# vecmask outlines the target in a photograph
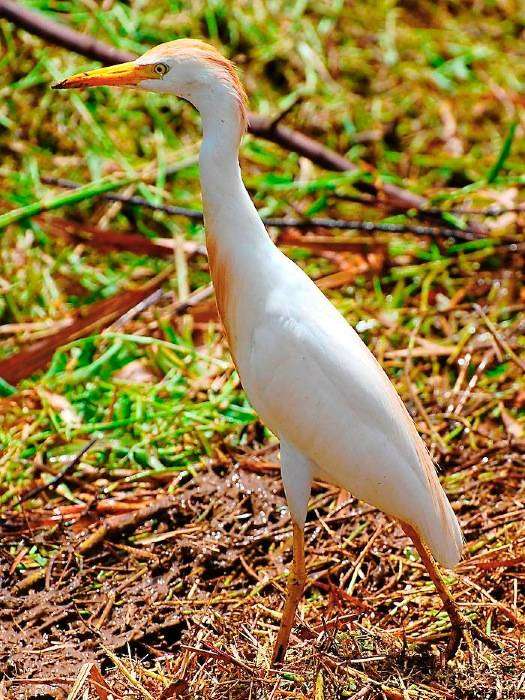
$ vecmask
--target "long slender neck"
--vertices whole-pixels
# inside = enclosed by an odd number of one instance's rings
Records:
[[[256,249],[260,246],[267,246],[270,241],[263,224],[242,181],[238,158],[238,152],[241,135],[241,118],[237,102],[227,90],[218,89],[215,93],[208,94],[198,106],[202,118],[203,138],[200,155],[200,174],[207,240],[209,249],[213,247],[219,253],[228,255],[235,249],[245,249],[247,245]]]
[[[206,234],[206,242],[211,273],[218,309],[228,338],[232,356],[236,362],[236,346],[242,324],[239,318],[240,299],[246,301],[253,293],[253,279],[261,273],[262,263],[271,256],[273,246],[260,217],[243,183],[238,158],[238,153],[241,134],[241,117],[236,98],[222,86],[217,86],[217,90],[208,92],[194,102],[201,114],[203,129],[203,139],[200,155],[200,174]]]

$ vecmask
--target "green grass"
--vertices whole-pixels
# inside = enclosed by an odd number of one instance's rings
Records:
[[[191,474],[205,459],[214,457],[212,442],[225,439],[255,420],[255,415],[240,391],[237,376],[233,374],[216,390],[202,387],[202,377],[224,372],[230,365],[220,358],[206,355],[185,344],[172,332],[172,342],[119,333],[109,333],[77,340],[56,353],[49,367],[36,386],[41,406],[33,413],[29,435],[25,429],[0,433],[0,442],[5,450],[3,460],[3,486],[8,489],[4,497],[29,475],[36,454],[44,450],[50,465],[78,450],[88,436],[100,436],[99,449],[93,465],[117,481],[125,474],[126,480]],[[119,370],[138,360],[149,376],[138,384],[133,377],[119,377]],[[34,382],[26,380],[19,388],[23,392],[35,386]],[[3,418],[8,424],[12,416],[8,413]]]
[[[516,202],[523,179],[525,147],[519,97],[525,86],[525,67],[521,59],[521,12],[484,3],[474,22],[471,4],[417,6],[416,11],[397,3],[232,3],[145,3],[139,8],[117,1],[104,8],[74,0],[52,4],[34,0],[29,6],[119,47],[136,52],[181,35],[210,40],[239,63],[253,110],[273,116],[299,98],[287,121],[349,157],[355,164],[370,163],[383,181],[402,184],[442,206],[482,207],[494,201]],[[202,242],[202,226],[156,212],[102,202],[94,195],[124,178],[124,191],[153,200],[200,208],[198,168],[193,160],[198,150],[199,120],[193,108],[175,99],[129,90],[102,89],[64,94],[50,91],[53,81],[95,64],[47,44],[0,21],[3,85],[0,89],[1,206],[0,221],[0,324],[57,323],[70,311],[153,277],[170,263],[129,253],[101,254],[85,245],[65,244],[50,228],[27,216],[60,205],[59,215],[145,236],[182,236]],[[228,365],[225,383],[194,393],[190,387],[208,373],[211,361],[194,354],[214,348],[215,357],[229,361],[214,324],[192,335],[190,326],[157,322],[154,314],[137,332],[157,339],[151,346],[130,339],[100,336],[84,340],[57,354],[49,370],[22,385],[24,392],[38,392],[41,386],[65,396],[82,421],[73,429],[37,401],[33,426],[22,401],[1,417],[5,449],[1,485],[6,497],[32,478],[35,455],[73,452],[80,440],[98,431],[106,444],[96,460],[97,467],[111,470],[126,464],[132,474],[155,468],[183,470],[214,454],[224,439],[242,440],[242,427],[255,419]],[[378,278],[359,277],[353,285],[327,292],[379,356],[405,346],[420,314],[422,336],[451,345],[470,337],[471,315],[451,314],[443,326],[439,309],[467,285],[466,301],[488,301],[494,322],[515,322],[516,287],[497,272],[513,257],[501,236],[518,236],[515,219],[498,219],[488,241],[442,246],[408,237],[375,236],[388,245],[388,264]],[[327,173],[263,140],[245,137],[241,153],[246,182],[263,215],[303,214],[376,219],[383,213],[354,202],[356,180],[377,178],[361,168],[355,173]],[[151,365],[160,383],[127,387],[113,378],[120,367],[137,358]],[[314,278],[339,270],[339,261],[291,248],[289,254]],[[43,331],[29,329],[1,337],[0,357],[7,357]],[[197,255],[188,265],[188,289],[195,290],[210,281],[205,260]],[[41,182],[48,175],[71,178],[87,188],[67,193]],[[438,364],[415,361],[423,392],[427,378],[440,370]],[[387,369],[403,392],[403,362],[387,361]],[[476,279],[487,279],[488,293],[476,294]],[[179,343],[183,337],[188,355],[164,343]],[[176,274],[165,286],[178,293]],[[458,368],[448,366],[452,385]],[[404,221],[406,216],[391,216],[387,221]],[[466,219],[453,215],[454,224]]]
[[[489,696],[498,682],[510,694],[520,671],[518,632],[514,624],[522,546],[522,461],[525,414],[523,315],[523,213],[475,218],[489,227],[486,239],[462,242],[406,235],[343,233],[362,244],[362,252],[313,254],[304,246],[285,250],[314,280],[357,266],[361,271],[352,281],[325,291],[386,369],[443,469],[442,481],[464,526],[469,557],[454,577],[454,591],[466,609],[505,645],[502,655],[484,651],[472,662],[463,651],[450,666],[434,670],[437,656],[412,644],[400,651],[401,638],[444,630],[447,621],[411,547],[405,549],[393,524],[353,501],[340,519],[340,493],[316,486],[310,507],[308,568],[332,593],[310,586],[301,610],[306,626],[321,631],[320,621],[351,618],[338,634],[329,625],[316,642],[295,639],[282,678],[265,669],[289,550],[284,531],[288,523],[275,471],[255,475],[233,466],[248,455],[263,473],[268,453],[258,451],[275,440],[260,424],[242,389],[214,314],[178,317],[172,313],[173,300],[210,283],[208,264],[202,254],[163,260],[129,252],[100,252],[84,241],[66,241],[39,214],[53,209],[53,215],[115,231],[204,242],[203,225],[135,206],[112,203],[97,195],[120,182],[119,191],[154,201],[201,209],[198,165],[199,117],[189,105],[172,98],[125,89],[56,93],[51,83],[97,64],[0,23],[0,362],[59,329],[71,312],[145,283],[171,268],[163,300],[131,320],[61,347],[44,370],[12,387],[0,378],[0,494],[8,593],[16,603],[8,612],[7,655],[16,653],[18,673],[55,678],[76,667],[88,636],[90,656],[110,625],[145,625],[162,600],[182,604],[189,623],[181,655],[177,631],[151,640],[155,646],[126,645],[126,659],[113,671],[100,667],[124,696],[140,680],[154,697],[169,693],[183,667],[194,697],[206,697],[237,684],[246,697],[352,697],[364,687],[390,687],[390,697]],[[347,156],[357,167],[350,173],[329,173],[267,141],[245,136],[240,153],[245,182],[264,216],[299,215],[419,223],[415,211],[402,214],[359,201],[358,182],[393,182],[420,194],[443,210],[521,206],[525,181],[523,7],[518,2],[351,2],[322,0],[89,2],[85,0],[25,0],[25,5],[120,48],[136,52],[183,35],[210,41],[239,64],[252,110],[271,117],[294,105],[284,121]],[[177,494],[169,515],[148,520],[123,546],[115,535],[91,556],[80,557],[77,544],[120,506],[140,507],[166,492]],[[347,589],[349,568],[380,526],[383,530],[350,582],[355,594],[374,605],[373,616],[338,598],[337,586]],[[62,482],[20,505],[18,498],[36,485],[48,484],[94,436],[98,442]],[[32,605],[37,626],[42,614],[56,625],[37,627],[19,644]],[[71,192],[44,183],[47,177],[72,179],[85,188]],[[45,588],[29,594],[17,585],[35,570]],[[70,622],[59,615],[69,578],[82,579],[81,587],[67,594]],[[236,659],[188,651],[209,642]],[[452,226],[466,227],[468,215],[450,210],[443,218]],[[239,670],[238,659],[257,662],[252,674]],[[135,593],[143,576],[146,596]],[[157,608],[169,618],[175,608]]]

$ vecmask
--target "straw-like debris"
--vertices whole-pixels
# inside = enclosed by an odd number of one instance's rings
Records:
[[[276,242],[310,275],[351,323],[388,372],[432,452],[466,537],[465,560],[446,576],[465,614],[493,639],[499,650],[477,644],[474,658],[463,647],[448,666],[443,661],[449,623],[419,558],[401,528],[381,513],[326,484],[315,484],[306,527],[308,583],[284,666],[269,668],[290,560],[291,527],[280,480],[278,446],[247,401],[224,343],[211,290],[202,226],[197,163],[199,120],[191,109],[159,96],[97,90],[63,98],[48,87],[62,76],[88,67],[85,59],[1,19],[0,200],[0,698],[82,700],[265,699],[517,700],[524,697],[523,624],[525,453],[524,317],[525,209],[523,190],[523,22],[514,3],[296,3],[283,14],[275,3],[195,3],[174,13],[171,2],[142,3],[33,0],[26,8],[54,31],[68,26],[115,48],[114,60],[178,35],[203,36],[238,62],[256,113],[240,153],[245,181]],[[24,5],[0,0],[0,14],[20,17]],[[61,186],[85,182],[80,191]]]

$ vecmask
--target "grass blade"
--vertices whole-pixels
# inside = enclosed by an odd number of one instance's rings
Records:
[[[69,192],[63,193],[54,198],[48,200],[42,199],[14,210],[5,213],[0,215],[0,231],[11,224],[36,215],[46,211],[50,211],[66,205],[74,204],[124,186],[133,182],[134,178],[128,178],[117,180],[109,180],[105,178],[91,183]]]
[[[503,168],[507,159],[510,154],[517,126],[517,122],[513,121],[510,126],[506,137],[504,141],[499,155],[496,161],[489,171],[487,178],[487,182],[490,183],[494,182]]]

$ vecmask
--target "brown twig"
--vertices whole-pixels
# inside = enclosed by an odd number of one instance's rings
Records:
[[[57,475],[49,482],[41,485],[30,490],[19,498],[19,505],[24,502],[29,500],[35,497],[41,493],[58,485],[80,462],[82,458],[97,441],[98,438],[94,438],[88,442],[72,460],[69,464],[64,467],[61,472]]]
[[[50,42],[81,54],[91,59],[107,64],[127,61],[134,58],[133,54],[115,48],[90,36],[76,31],[66,26],[47,19],[44,15],[33,11],[25,7],[20,3],[13,0],[0,0],[0,15],[27,31],[38,36]]]
[[[107,536],[120,533],[130,528],[133,528],[173,506],[176,502],[173,497],[163,497],[158,499],[149,505],[126,514],[110,517],[100,525],[87,537],[78,545],[78,552],[84,554],[90,551],[100,544]]]

